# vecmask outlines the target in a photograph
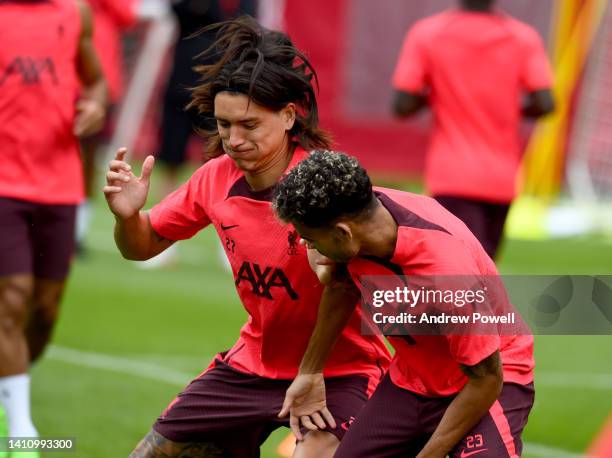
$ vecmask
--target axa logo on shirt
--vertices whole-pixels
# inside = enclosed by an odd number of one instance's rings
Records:
[[[292,300],[297,300],[299,296],[292,287],[288,278],[282,269],[269,266],[262,270],[261,266],[256,263],[252,263],[248,261],[244,261],[241,266],[236,276],[235,285],[239,286],[243,280],[250,283],[252,292],[257,295],[269,299],[274,299],[272,293],[274,288],[283,288]]]
[[[6,80],[12,77],[21,78],[21,84],[26,85],[40,84],[46,74],[52,84],[57,85],[59,82],[55,66],[53,59],[49,57],[43,58],[35,58],[24,56],[17,56],[7,65],[3,68],[0,68],[0,86],[4,84]]]

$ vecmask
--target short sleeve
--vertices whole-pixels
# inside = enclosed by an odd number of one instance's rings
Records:
[[[452,335],[447,336],[450,352],[454,360],[461,365],[470,366],[476,365],[499,349],[501,344],[501,340],[499,335]]]
[[[542,39],[537,32],[530,30],[530,34],[526,34],[523,52],[523,64],[521,78],[524,89],[529,92],[550,88],[553,83],[553,76],[548,57],[545,50]]]
[[[190,238],[202,229],[211,223],[208,213],[208,205],[206,199],[209,179],[205,165],[194,173],[191,179],[165,198],[150,210],[150,218],[151,224],[156,233],[165,238],[176,241]]]
[[[396,65],[392,81],[393,87],[397,90],[408,92],[420,92],[425,89],[428,74],[426,52],[424,45],[425,41],[422,36],[421,28],[418,24],[406,34]]]

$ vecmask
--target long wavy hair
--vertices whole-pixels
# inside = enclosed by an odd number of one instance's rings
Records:
[[[192,99],[187,109],[196,109],[200,116],[214,118],[214,97],[220,92],[226,91],[244,94],[256,103],[274,111],[279,111],[289,103],[294,103],[297,108],[296,121],[289,134],[306,150],[330,148],[331,136],[317,126],[319,121],[316,97],[313,81],[318,86],[318,81],[315,70],[308,60],[293,44],[289,37],[284,33],[266,29],[250,16],[244,16],[237,19],[211,25],[202,29],[202,33],[216,32],[215,42],[198,57],[203,60],[215,63],[198,65],[195,70],[200,76],[200,83],[192,89]],[[215,157],[224,154],[216,123],[208,123],[209,128],[199,128],[197,132],[207,140],[206,152],[208,157]]]

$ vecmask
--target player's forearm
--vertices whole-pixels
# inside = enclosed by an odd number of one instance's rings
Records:
[[[337,339],[349,321],[354,312],[356,303],[360,296],[359,291],[352,282],[334,281],[326,286],[322,295],[315,327],[300,366],[300,374],[309,374],[322,372],[325,362]]]
[[[99,104],[101,108],[106,109],[109,99],[107,83],[104,77],[98,55],[93,42],[93,19],[91,10],[86,2],[79,0],[77,3],[79,7],[81,18],[81,34],[79,38],[77,62],[77,69],[80,80],[83,86],[83,92],[81,98],[90,101],[94,101]]]
[[[471,374],[466,385],[450,404],[433,434],[416,458],[444,458],[484,416],[500,394],[503,384],[503,375],[497,351],[483,363],[489,365],[490,370],[485,373]]]
[[[85,85],[81,95],[81,99],[95,102],[99,104],[102,108],[106,110],[109,102],[109,95],[107,83],[103,76],[100,74],[98,78]]]
[[[152,248],[155,234],[150,224],[148,214],[140,210],[138,213],[128,218],[123,218],[116,216],[116,220],[114,232],[115,241],[117,246],[124,258],[131,260],[145,260],[155,255]]]

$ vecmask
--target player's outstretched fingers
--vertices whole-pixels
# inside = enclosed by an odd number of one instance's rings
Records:
[[[154,156],[150,155],[149,156],[148,155],[143,163],[142,169],[141,176],[140,178],[142,182],[148,183],[154,166],[155,160]]]
[[[113,159],[109,163],[108,169],[115,172],[122,172],[122,171],[127,173],[131,172],[132,169],[130,165],[126,162]]]
[[[127,182],[131,179],[128,175],[121,173],[110,171],[108,171],[106,175],[107,182],[110,184],[116,181],[125,182]]]
[[[335,429],[337,425],[331,413],[326,406],[321,411],[322,416],[325,421],[330,427],[330,428]]]
[[[125,160],[125,156],[127,152],[127,148],[123,147],[118,149],[115,155],[115,158],[109,162],[109,170],[116,172],[124,171],[129,173],[131,171],[131,167]]]
[[[122,191],[122,188],[117,186],[110,186],[106,185],[108,186],[104,186],[102,190],[104,194],[111,194],[118,193]]]
[[[300,423],[299,418],[296,416],[292,414],[290,417],[290,427],[297,440],[299,441],[303,440],[303,436],[301,432]]]
[[[294,398],[291,394],[287,393],[284,400],[283,405],[278,415],[279,418],[282,418],[286,416],[290,413],[290,408],[294,402]]]
[[[124,161],[125,157],[125,156],[127,153],[127,148],[125,147],[120,147],[116,152],[115,156],[115,160],[122,161]]]
[[[326,429],[327,426],[321,415],[317,412],[314,413],[310,415],[310,416],[315,425],[321,430]]]
[[[305,415],[300,417],[302,426],[312,431],[315,431],[319,429],[312,421],[310,417]]]

